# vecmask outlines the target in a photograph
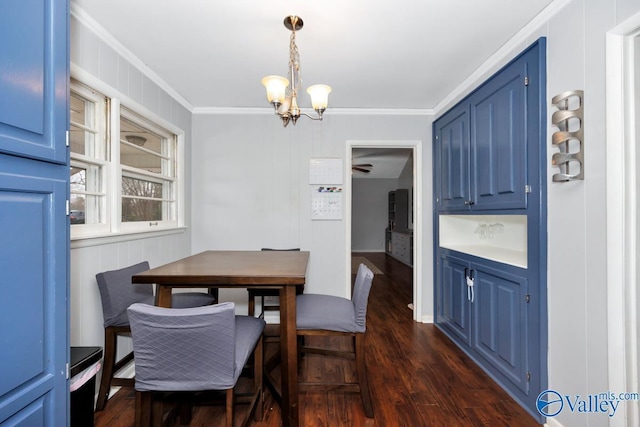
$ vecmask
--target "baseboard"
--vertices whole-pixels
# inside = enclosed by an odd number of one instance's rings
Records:
[[[547,418],[546,421],[547,422],[543,425],[546,427],[564,427],[563,424],[562,424],[555,419],[553,418]]]
[[[420,319],[421,323],[425,323],[430,324],[434,323],[434,319],[433,315],[425,315]]]

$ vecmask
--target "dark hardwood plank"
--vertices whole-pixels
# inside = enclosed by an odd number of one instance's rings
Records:
[[[300,392],[300,425],[307,427],[345,427],[394,426],[403,427],[437,426],[468,427],[506,425],[520,427],[531,427],[540,425],[433,325],[415,323],[407,305],[412,299],[412,269],[383,253],[359,253],[353,255],[366,257],[385,273],[375,276],[368,307],[367,340],[367,363],[375,415],[374,419],[366,419],[358,393],[346,393],[341,391],[311,392]],[[355,370],[348,360],[306,355],[301,362],[300,373],[305,381],[350,381],[355,379]],[[131,427],[134,423],[134,395],[131,389],[122,389],[109,402],[105,410],[95,415],[95,427]],[[195,406],[191,426],[224,426],[224,406]],[[252,425],[267,427],[281,426],[280,409],[267,389],[265,393],[264,421]],[[348,348],[349,340],[333,339],[321,342],[337,348]],[[327,338],[309,337],[310,341]],[[279,372],[277,367],[273,374],[278,378]]]

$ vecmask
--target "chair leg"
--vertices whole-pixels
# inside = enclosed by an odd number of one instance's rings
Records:
[[[233,427],[234,423],[234,389],[233,388],[226,390],[226,410],[225,412],[226,416],[226,427]]]
[[[151,408],[152,397],[150,392],[142,392],[136,391],[135,396],[135,427],[151,427],[151,414],[152,406]]]
[[[248,315],[252,317],[254,317],[255,313],[255,298],[253,294],[249,291],[248,306]]]
[[[217,288],[209,288],[207,293],[215,298],[214,304],[218,304],[219,302],[219,289]]]
[[[110,390],[112,376],[114,372],[115,361],[117,350],[117,335],[113,329],[109,328],[105,328],[105,347],[104,356],[101,379],[95,411],[101,411],[105,408]]]
[[[188,399],[180,399],[178,409],[180,424],[183,425],[190,425],[192,420],[193,412],[193,405]]]
[[[254,421],[263,421],[263,416],[264,399],[263,390],[263,366],[264,360],[263,351],[264,353],[263,344],[263,338],[261,337],[258,342],[254,351],[254,377],[255,387],[257,394],[257,399],[254,417]]]
[[[162,427],[163,423],[164,407],[164,403],[162,398],[156,393],[150,392],[151,397],[152,395],[150,404],[151,408],[151,422],[152,420],[151,427]]]
[[[369,418],[373,418],[374,414],[368,382],[365,357],[365,336],[362,332],[355,335],[355,341],[354,346],[355,352],[356,368],[360,390],[361,398],[365,414]]]

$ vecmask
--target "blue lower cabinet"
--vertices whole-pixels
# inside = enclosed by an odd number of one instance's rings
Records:
[[[472,343],[473,350],[503,376],[522,392],[529,393],[529,384],[527,378],[528,369],[526,359],[528,353],[527,324],[529,320],[527,314],[527,305],[529,300],[527,296],[527,277],[508,273],[482,264],[473,264],[473,270],[475,274],[474,280],[473,323],[475,325]]]
[[[540,353],[540,339],[532,333],[530,313],[537,310],[536,304],[531,301],[527,270],[509,265],[441,248],[438,252],[438,262],[436,278],[436,326],[448,336],[513,397],[518,401],[536,418],[535,401],[538,391],[539,368],[529,362],[538,360],[529,356]]]
[[[471,304],[468,297],[468,288],[466,282],[466,276],[470,268],[470,262],[464,260],[458,257],[450,255],[440,255],[438,287],[436,291],[437,305],[437,324],[448,332],[456,337],[458,341],[466,345],[471,345],[471,313],[470,315]]]

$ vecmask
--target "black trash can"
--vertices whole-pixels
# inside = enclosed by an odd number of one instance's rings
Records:
[[[94,404],[95,394],[96,372],[88,372],[84,373],[83,378],[84,382],[76,389],[70,393],[70,427],[93,427],[94,423]],[[102,347],[71,347],[70,352],[71,377],[72,381],[75,377],[101,360],[102,356]]]

